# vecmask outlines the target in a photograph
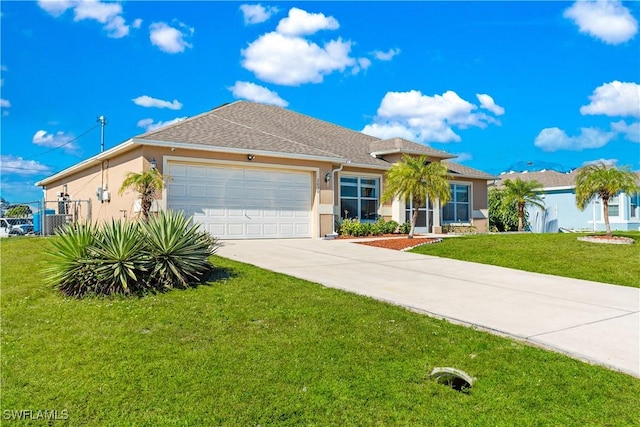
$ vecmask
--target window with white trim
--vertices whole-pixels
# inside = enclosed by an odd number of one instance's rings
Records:
[[[638,212],[637,212],[639,204],[640,204],[640,193],[636,193],[638,194],[631,195],[630,198],[630,218],[637,218],[638,216]]]
[[[470,196],[471,186],[467,184],[450,184],[451,194],[451,198],[447,204],[442,209],[442,223],[470,223]]]
[[[359,219],[362,222],[372,222],[376,221],[378,216],[379,196],[379,179],[371,177],[340,176],[340,198],[341,218]]]
[[[619,202],[619,196],[617,195],[615,196],[610,198],[608,202],[608,213],[609,217],[617,217],[620,215]]]

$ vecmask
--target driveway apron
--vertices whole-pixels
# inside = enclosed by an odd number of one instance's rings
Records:
[[[640,289],[541,274],[367,246],[344,240],[300,239],[280,239],[276,240],[248,240],[222,241],[217,252],[220,256],[339,289],[371,297],[440,318],[522,340],[575,358],[604,366],[640,377]]]

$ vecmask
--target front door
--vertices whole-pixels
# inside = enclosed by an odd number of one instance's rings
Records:
[[[431,202],[429,200],[428,205],[428,209],[425,205],[418,208],[418,215],[415,232],[421,234],[425,233],[429,233],[432,228],[433,222],[433,207]],[[410,223],[413,213],[413,201],[406,204],[405,211],[405,221]]]

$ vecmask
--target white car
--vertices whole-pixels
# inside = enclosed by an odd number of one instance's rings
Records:
[[[33,233],[33,224],[30,219],[22,218],[0,218],[0,237],[7,237],[11,235],[24,235],[28,234]]]

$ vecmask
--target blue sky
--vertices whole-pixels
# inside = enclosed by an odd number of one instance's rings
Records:
[[[34,182],[100,152],[100,133],[96,117],[106,116],[105,143],[106,149],[155,127],[198,114],[239,98],[270,103],[383,138],[399,136],[459,155],[459,162],[497,175],[514,164],[545,161],[571,169],[599,159],[640,170],[640,43],[638,33],[640,3],[612,1],[548,2],[191,2],[153,1],[110,2],[65,0],[67,1],[1,2],[1,196],[14,203],[40,199],[42,194]]]

